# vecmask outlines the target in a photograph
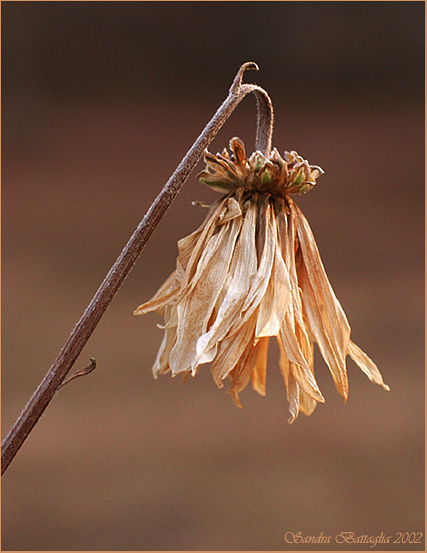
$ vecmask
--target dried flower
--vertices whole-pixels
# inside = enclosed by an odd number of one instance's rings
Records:
[[[212,205],[204,222],[194,233],[178,242],[179,253],[176,269],[149,302],[138,307],[134,314],[140,315],[155,310],[165,316],[164,337],[153,368],[154,376],[165,373],[195,375],[200,365],[211,362],[211,373],[219,388],[228,376],[233,401],[240,407],[239,394],[252,379],[252,387],[261,395],[265,395],[268,342],[270,337],[276,337],[280,347],[280,369],[286,384],[291,416],[288,422],[293,422],[300,410],[310,416],[318,402],[325,401],[314,377],[313,364],[313,342],[317,343],[333,377],[338,392],[346,399],[348,394],[346,355],[350,356],[370,379],[388,390],[375,363],[350,340],[350,326],[328,280],[311,230],[303,214],[288,195],[309,191],[323,172],[318,166],[312,166],[295,152],[285,152],[283,159],[275,148],[269,157],[257,151],[247,159],[244,146],[239,138],[230,141],[231,156],[226,150],[217,156],[205,151],[206,168],[199,176],[200,180],[212,188],[226,194]]]

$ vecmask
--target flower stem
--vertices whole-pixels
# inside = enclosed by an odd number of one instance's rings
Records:
[[[234,80],[227,97],[190,149],[151,206],[110,270],[77,324],[54,362],[2,443],[1,475],[3,474],[36,424],[62,383],[115,295],[159,222],[187,179],[205,149],[213,139],[242,99],[249,93],[255,93],[257,102],[257,119],[256,148],[266,154],[270,154],[273,124],[273,110],[271,101],[267,93],[257,85],[242,84],[244,72],[248,69],[258,70],[258,66],[252,62],[247,62],[241,66]]]

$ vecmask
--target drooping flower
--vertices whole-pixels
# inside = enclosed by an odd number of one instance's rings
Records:
[[[205,151],[206,168],[199,176],[200,180],[224,195],[211,206],[203,224],[192,234],[178,242],[179,253],[175,270],[150,301],[138,307],[134,314],[141,315],[154,310],[165,316],[164,337],[153,368],[154,377],[165,373],[195,375],[202,364],[211,363],[211,374],[219,388],[228,377],[233,401],[240,407],[239,394],[252,379],[252,387],[261,395],[265,395],[268,344],[270,337],[276,337],[280,347],[280,369],[286,385],[291,416],[288,422],[293,422],[300,411],[310,416],[318,402],[325,402],[314,375],[312,345],[316,342],[331,372],[336,388],[345,401],[349,392],[345,358],[350,355],[372,382],[379,384],[388,390],[375,363],[350,340],[350,326],[328,280],[311,230],[305,217],[289,196],[309,191],[323,172],[319,167],[311,165],[294,151],[285,153],[283,159],[275,148],[269,157],[257,151],[247,158],[242,140],[235,138],[230,141],[231,155],[225,150],[217,156]]]

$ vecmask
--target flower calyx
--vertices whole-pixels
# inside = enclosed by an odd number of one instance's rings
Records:
[[[325,172],[320,167],[311,165],[295,151],[285,152],[283,158],[275,147],[269,157],[258,151],[253,153],[247,158],[244,144],[242,140],[236,137],[230,140],[231,155],[224,147],[223,153],[214,155],[205,150],[204,157],[206,168],[198,176],[199,180],[215,190],[224,193],[234,193],[237,189],[242,188],[246,191],[256,193],[267,193],[281,197],[291,194],[302,194],[310,190],[315,186],[317,178]]]

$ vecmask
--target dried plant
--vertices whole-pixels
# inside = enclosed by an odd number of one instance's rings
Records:
[[[57,392],[65,383],[92,371],[95,363],[66,380],[67,375],[153,232],[205,150],[243,98],[254,93],[257,103],[256,155],[247,160],[241,142],[233,141],[233,157],[206,154],[208,169],[202,176],[206,183],[224,189],[226,196],[213,205],[204,224],[196,233],[181,241],[177,269],[142,312],[156,308],[163,309],[166,318],[165,341],[156,364],[156,373],[175,367],[174,372],[195,373],[200,364],[210,358],[218,365],[213,375],[219,386],[228,374],[235,401],[251,375],[255,389],[264,394],[267,340],[276,330],[283,347],[281,367],[287,382],[293,419],[300,410],[310,412],[315,402],[323,400],[312,373],[310,354],[313,340],[317,340],[337,380],[338,389],[345,396],[347,392],[346,375],[343,359],[349,353],[373,381],[384,384],[373,362],[350,341],[348,324],[329,286],[307,223],[287,194],[310,189],[321,170],[308,164],[293,151],[282,159],[271,147],[274,108],[266,91],[257,85],[243,83],[244,71],[259,68],[254,62],[246,62],[238,70],[226,98],[201,133],[158,195],[104,279],[52,365],[2,442],[2,475],[6,470]],[[187,329],[181,324],[199,304],[211,314]],[[241,287],[246,281],[249,295],[226,295],[231,285]],[[249,261],[253,267],[256,253],[256,268],[252,281],[242,270]],[[221,277],[206,268],[212,267],[213,251],[217,267],[223,271]],[[238,347],[228,347],[234,340],[234,332],[239,340]],[[291,242],[296,249],[294,254],[288,249]],[[237,282],[236,276],[242,272],[242,282]],[[306,293],[304,299],[295,282]],[[218,363],[218,359],[225,359],[227,364]],[[330,298],[330,305],[320,303]],[[282,324],[283,312],[288,320]],[[218,262],[227,258],[228,265]],[[236,363],[231,361],[240,352]],[[320,316],[315,324],[316,310]],[[268,305],[275,305],[269,313]]]
[[[310,416],[318,402],[325,402],[314,377],[313,358],[313,342],[317,343],[333,377],[337,389],[346,401],[349,392],[345,357],[350,356],[370,379],[388,390],[375,363],[350,340],[350,326],[328,280],[311,230],[305,217],[289,196],[309,191],[323,172],[319,167],[311,165],[294,151],[285,153],[283,159],[275,148],[268,157],[258,150],[247,158],[243,142],[236,137],[230,141],[231,156],[226,150],[215,155],[205,151],[206,168],[199,176],[200,180],[224,195],[212,205],[205,220],[198,230],[178,243],[179,254],[175,270],[151,300],[136,309],[136,316],[156,310],[165,317],[165,334],[153,369],[154,377],[165,373],[195,375],[202,364],[212,362],[211,373],[219,388],[227,377],[230,382],[230,392],[236,404],[240,406],[239,394],[252,379],[253,389],[265,396],[268,343],[270,337],[276,337],[280,347],[280,369],[286,384],[291,416],[288,422],[293,422],[300,410]]]

